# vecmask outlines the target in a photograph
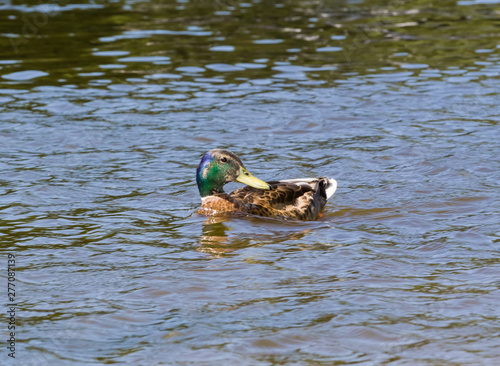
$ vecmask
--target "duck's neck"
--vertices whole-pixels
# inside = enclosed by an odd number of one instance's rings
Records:
[[[202,198],[215,194],[220,193],[224,193],[223,187],[225,180],[220,178],[220,173],[211,169],[207,170],[199,169],[198,168],[196,177],[197,179],[197,183],[200,194]]]
[[[222,187],[219,188],[211,186],[208,182],[204,181],[202,182],[198,181],[198,187],[200,194],[202,198],[215,194],[220,193],[224,193]]]

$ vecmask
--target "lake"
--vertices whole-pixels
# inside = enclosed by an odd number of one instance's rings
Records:
[[[498,142],[500,113],[500,1],[252,0],[105,1],[45,2],[8,0],[0,5],[0,221],[2,229],[2,339],[9,340],[9,308],[15,303],[15,360],[5,341],[0,358],[5,365],[402,365],[496,365],[500,360],[500,146]],[[338,189],[317,221],[299,222],[244,216],[209,218],[194,213],[201,203],[194,174],[203,153],[217,147],[236,152],[251,173],[263,180],[324,176],[337,179]],[[15,256],[15,299],[9,300],[7,291],[9,254]],[[230,182],[227,191],[242,187]]]

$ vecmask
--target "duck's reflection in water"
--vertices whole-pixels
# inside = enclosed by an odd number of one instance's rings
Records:
[[[216,256],[220,256],[226,253],[228,253],[236,249],[227,245],[228,239],[228,235],[226,234],[230,229],[223,223],[229,220],[227,217],[207,217],[207,220],[203,223],[202,232],[199,241],[198,251],[207,253],[211,253]]]
[[[301,240],[314,229],[310,226],[296,221],[285,222],[267,218],[244,217],[240,218],[238,216],[232,215],[233,216],[215,217],[207,217],[203,224],[202,231],[197,248],[198,251],[212,254],[214,258],[218,258],[242,248],[267,244],[278,243],[289,240]]]

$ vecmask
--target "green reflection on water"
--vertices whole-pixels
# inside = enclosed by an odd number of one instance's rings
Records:
[[[50,75],[29,80],[33,84],[68,84],[85,85],[93,78],[92,73],[100,72],[99,78],[121,83],[133,78],[147,82],[158,83],[153,76],[161,74],[173,77],[181,75],[187,79],[218,76],[230,81],[267,78],[283,73],[283,79],[300,80],[317,79],[329,82],[345,78],[344,73],[365,73],[384,67],[414,71],[429,68],[444,69],[451,66],[466,67],[477,61],[487,61],[496,47],[498,34],[496,13],[500,7],[496,4],[458,7],[454,1],[431,3],[427,1],[368,1],[353,4],[343,1],[286,1],[278,8],[275,2],[265,1],[250,4],[234,1],[193,1],[184,3],[152,1],[127,4],[123,2],[113,3],[81,4],[72,11],[73,2],[60,2],[60,6],[44,7],[35,2],[12,2],[17,6],[0,10],[0,59],[20,61],[13,64],[5,64],[0,72],[6,74],[24,70],[43,70]],[[128,56],[99,56],[94,54],[105,51],[126,51]],[[129,61],[126,57],[153,57],[145,62]],[[200,68],[193,71],[178,70],[187,66]]]

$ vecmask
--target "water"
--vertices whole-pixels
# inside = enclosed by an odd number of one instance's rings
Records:
[[[495,365],[500,360],[499,281],[500,146],[497,141],[500,62],[497,19],[500,4],[494,1],[390,2],[370,1],[205,1],[140,1],[43,3],[11,1],[0,7],[0,99],[2,268],[7,268],[7,253],[16,254],[17,341],[15,361],[2,349],[2,365],[86,365],[91,364],[178,365]],[[216,147],[234,150],[253,174],[264,180],[327,175],[338,180],[339,188],[319,221],[298,223],[240,216],[213,220],[194,214],[200,203],[193,173],[203,152]],[[2,336],[8,338],[6,311],[2,311]]]

